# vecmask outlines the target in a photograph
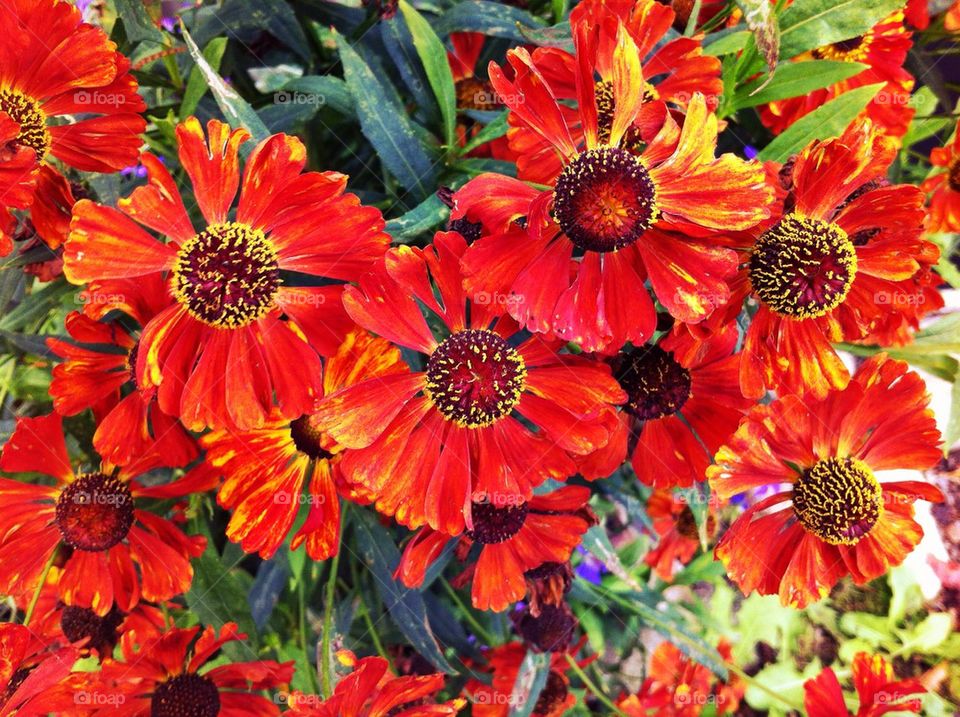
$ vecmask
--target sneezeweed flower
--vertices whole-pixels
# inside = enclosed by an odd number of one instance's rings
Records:
[[[594,518],[587,505],[590,495],[589,488],[568,486],[550,493],[538,495],[526,499],[518,493],[503,501],[485,500],[472,502],[471,511],[473,524],[462,539],[466,545],[477,545],[478,553],[475,564],[468,568],[472,586],[472,603],[476,609],[502,611],[523,598],[527,591],[526,572],[538,569],[546,563],[566,563]],[[404,550],[396,575],[409,587],[419,587],[424,582],[426,570],[439,556],[450,539],[448,534],[425,526],[413,537]]]
[[[466,215],[475,220],[486,213],[524,219],[526,232],[493,234],[473,243],[463,259],[467,290],[507,296],[509,313],[525,328],[578,343],[585,351],[615,350],[628,341],[641,345],[654,333],[655,309],[644,283],[648,278],[659,301],[678,319],[690,322],[702,321],[714,307],[704,296],[730,296],[725,279],[735,272],[736,254],[709,239],[717,231],[746,229],[768,216],[771,196],[761,165],[727,155],[716,158],[717,121],[700,93],[691,98],[681,129],[660,103],[643,103],[645,91],[637,44],[617,17],[609,14],[602,23],[574,25],[576,112],[584,142],[575,140],[560,101],[536,59],[521,47],[507,53],[514,80],[493,63],[489,69],[491,81],[517,123],[542,137],[563,159],[563,169],[548,181],[549,190],[538,191],[520,181],[489,174],[478,176],[457,193],[454,217]],[[641,150],[630,130],[640,120]]]
[[[135,367],[139,348],[138,333],[111,312],[119,308],[142,327],[174,302],[159,274],[136,281],[125,280],[100,283],[81,295],[81,300],[87,302],[83,312],[70,312],[64,321],[70,341],[57,338],[47,338],[47,346],[63,361],[52,369],[50,391],[56,411],[66,417],[91,408],[98,423],[92,445],[105,460],[116,465],[125,465],[153,450],[163,456],[168,466],[177,467],[190,463],[199,454],[196,443],[175,418],[167,415],[157,406],[155,389],[140,390],[135,375]]]
[[[930,194],[928,229],[932,232],[960,232],[960,130],[956,130],[952,141],[946,146],[932,149],[930,156],[930,162],[936,170],[922,185],[923,190]]]
[[[296,418],[309,411],[321,388],[320,354],[334,354],[350,324],[340,307],[341,282],[318,286],[291,286],[287,271],[340,282],[352,280],[384,253],[389,242],[379,210],[361,206],[356,196],[344,193],[347,177],[337,173],[301,173],[306,161],[305,147],[296,138],[278,133],[264,140],[250,154],[241,179],[238,149],[250,136],[213,119],[207,124],[207,139],[197,118],[189,118],[176,128],[180,162],[190,179],[204,222],[199,230],[192,224],[170,172],[153,156],[145,153],[140,160],[147,168],[150,182],[118,202],[119,210],[84,200],[77,203],[64,257],[66,278],[77,284],[112,279],[139,279],[160,273],[170,284],[175,301],[144,326],[137,355],[136,380],[142,390],[156,389],[160,408],[194,431],[210,426],[248,429],[264,425],[276,405],[283,417]],[[239,186],[240,196],[235,215],[230,212]],[[147,228],[165,237],[159,241]]]
[[[39,715],[51,712],[51,707],[46,698],[49,691],[57,686],[70,672],[79,655],[78,651],[72,646],[50,649],[25,626],[11,623],[0,623],[0,717],[9,717],[13,715]]]
[[[209,469],[226,477],[217,496],[221,506],[234,511],[225,533],[229,539],[238,542],[246,552],[257,552],[264,558],[270,558],[288,535],[303,504],[310,506],[307,518],[291,540],[291,550],[305,543],[307,553],[313,560],[323,560],[336,554],[339,544],[340,505],[338,489],[344,488],[339,466],[343,448],[331,437],[317,428],[315,417],[308,413],[293,420],[275,414],[262,428],[244,432],[233,430],[214,430],[201,439]],[[386,341],[363,332],[352,332],[335,355],[326,362],[323,378],[323,394],[329,394],[363,380],[384,377],[407,371],[398,350]]]
[[[454,32],[449,37],[452,50],[447,52],[447,59],[455,85],[458,109],[467,110],[477,110],[488,111],[500,109],[501,105],[490,82],[477,75],[478,63],[487,39],[482,33],[470,32]]]
[[[697,717],[709,707],[716,715],[730,715],[735,714],[747,686],[738,678],[732,675],[726,683],[715,677],[708,668],[687,657],[671,643],[663,642],[654,649],[648,674],[637,694],[621,697],[616,706],[629,717],[644,717],[651,714],[666,717]],[[717,646],[718,653],[728,662],[731,658],[731,646],[722,638]]]
[[[721,448],[708,472],[711,487],[722,501],[755,488],[772,487],[777,491],[749,507],[723,535],[715,551],[733,581],[746,593],[779,594],[782,604],[801,608],[824,597],[842,576],[851,575],[856,584],[864,584],[902,562],[924,534],[913,518],[913,503],[919,499],[938,501],[943,497],[938,489],[924,481],[881,481],[885,471],[897,469],[925,470],[940,461],[939,434],[928,406],[929,398],[922,380],[901,361],[890,360],[881,354],[865,362],[845,389],[830,391],[824,399],[788,394],[767,405],[758,405],[747,415],[735,435]]]
[[[848,710],[843,690],[835,672],[830,668],[826,668],[816,677],[804,683],[804,705],[809,717],[843,717],[850,714],[856,717],[878,717],[893,712],[900,713],[907,712],[920,713],[922,706],[920,699],[910,695],[921,695],[928,690],[914,679],[897,680],[890,663],[881,656],[861,652],[855,655],[852,664],[852,678],[859,702],[856,713]]]
[[[739,384],[740,355],[735,353],[736,333],[724,333],[703,341],[696,341],[683,329],[667,334],[658,344],[641,346],[620,352],[611,358],[613,373],[628,397],[621,411],[614,416],[616,436],[604,448],[580,462],[580,471],[588,478],[605,477],[617,469],[624,459],[628,444],[633,446],[629,460],[640,482],[657,487],[688,487],[703,479],[713,454],[736,428],[742,415],[753,403],[741,395]]]
[[[918,275],[937,261],[938,251],[932,243],[922,240],[923,192],[911,185],[888,185],[884,176],[896,153],[893,140],[880,134],[871,122],[863,121],[852,124],[839,138],[814,142],[799,153],[792,167],[792,190],[783,214],[759,236],[752,248],[740,279],[745,291],[751,291],[760,305],[746,332],[741,363],[741,388],[748,397],[760,397],[768,387],[822,397],[831,389],[844,388],[850,376],[830,342],[861,341],[891,314],[904,314],[904,305],[889,298],[902,292],[901,283]]]
[[[644,562],[651,567],[658,577],[667,582],[672,581],[678,565],[687,565],[700,548],[699,530],[695,516],[688,502],[671,491],[660,489],[653,492],[647,502],[647,512],[653,522],[657,543],[644,557]],[[715,500],[707,504],[706,522],[706,536],[711,537],[716,529]]]
[[[153,452],[120,469],[106,462],[90,470],[74,470],[70,463],[59,414],[34,418],[20,418],[0,457],[0,470],[16,473],[38,473],[57,479],[54,485],[32,484],[0,477],[0,499],[6,507],[0,518],[0,551],[17,559],[5,560],[0,568],[0,591],[18,595],[39,589],[45,567],[53,560],[64,568],[58,583],[59,594],[66,603],[93,609],[99,615],[106,615],[114,605],[127,612],[142,598],[151,601],[164,601],[189,589],[193,573],[189,558],[201,555],[207,541],[201,536],[186,536],[173,522],[144,508],[144,500],[183,496],[201,487],[184,480],[147,487],[138,476],[164,465],[162,457]]]
[[[295,717],[399,717],[448,717],[458,714],[465,704],[465,700],[457,698],[444,702],[437,702],[436,694],[444,688],[444,675],[440,673],[425,675],[395,676],[390,671],[388,661],[379,657],[357,658],[344,650],[336,655],[340,663],[354,669],[337,683],[332,694],[327,700],[295,691],[284,698],[289,708],[285,714]]]
[[[535,488],[548,478],[562,481],[577,470],[570,456],[587,454],[606,443],[608,432],[597,420],[603,411],[625,398],[605,365],[558,352],[558,344],[523,335],[497,301],[464,293],[459,261],[467,246],[459,233],[437,233],[432,246],[422,250],[404,246],[389,251],[383,264],[344,292],[346,311],[359,325],[424,357],[424,369],[365,380],[323,398],[316,411],[316,426],[347,448],[340,465],[347,481],[364,489],[380,511],[413,530],[424,525],[453,536],[476,527],[473,502],[487,500],[484,511],[502,507],[515,496],[529,502]],[[420,310],[421,302],[436,318],[431,329]]]
[[[473,666],[475,671],[492,673],[492,680],[488,683],[475,678],[468,681],[464,689],[472,701],[471,712],[474,717],[506,717],[517,705],[513,693],[519,671],[527,650],[522,642],[512,642],[489,649],[484,652],[485,663]],[[550,669],[544,686],[531,711],[531,717],[560,717],[576,704],[576,696],[570,691],[570,681],[567,675],[570,666],[566,658],[567,652],[561,650],[553,653],[550,658]]]
[[[780,134],[801,118],[831,100],[853,89],[879,83],[886,83],[862,112],[861,117],[869,118],[886,134],[895,137],[903,137],[916,111],[909,101],[915,79],[902,67],[912,45],[911,32],[905,27],[903,10],[897,10],[863,34],[806,52],[794,59],[798,61],[825,60],[865,64],[867,69],[845,80],[800,96],[776,101],[760,107],[761,121],[775,134]]]
[[[675,17],[674,9],[655,0],[591,0],[578,4],[570,14],[571,26],[599,27],[606,24],[611,33],[600,42],[614,42],[616,26],[614,18],[620,21],[634,43],[641,62],[644,101],[659,101],[676,110],[685,110],[696,93],[702,93],[709,110],[715,110],[723,90],[720,74],[721,64],[719,58],[703,54],[700,37],[668,37]],[[508,136],[511,148],[517,156],[518,175],[520,179],[550,184],[563,170],[564,163],[550,140],[526,124],[515,114],[509,116],[511,127]],[[577,57],[560,48],[543,47],[533,50],[530,56],[556,99],[569,102],[577,100]],[[608,133],[613,111],[613,88],[609,70],[601,67],[598,73],[604,78],[596,86],[599,132],[603,137]],[[565,119],[574,144],[579,145],[585,137],[576,109],[559,104],[559,108]],[[637,139],[640,130],[631,128],[629,138]]]
[[[94,683],[96,689],[122,698],[123,714],[128,717],[163,717],[188,714],[195,717],[267,717],[281,713],[277,702],[257,692],[281,688],[291,681],[294,671],[292,662],[280,663],[268,660],[240,662],[211,661],[225,644],[246,639],[246,635],[238,631],[236,624],[227,622],[218,633],[211,627],[174,628],[138,647],[128,633],[121,640],[121,658],[106,661]],[[116,714],[117,706],[103,706],[91,712],[98,717]]]
[[[40,166],[52,166],[53,160],[75,169],[92,172],[115,172],[134,162],[141,146],[140,135],[147,125],[139,114],[146,108],[137,91],[137,83],[129,72],[129,62],[100,28],[84,23],[80,11],[71,3],[60,0],[14,0],[0,5],[5,50],[0,58],[0,74],[3,78],[0,94],[0,190],[4,212],[11,208],[25,209],[30,207]]]
[[[537,652],[546,652],[563,651],[570,647],[579,622],[570,608],[564,601],[557,605],[542,605],[535,615],[528,604],[521,609],[509,614],[515,631],[529,648]]]

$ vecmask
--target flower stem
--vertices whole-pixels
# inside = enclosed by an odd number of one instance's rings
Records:
[[[24,625],[29,625],[33,614],[38,603],[41,592],[46,583],[47,576],[52,566],[57,552],[56,547],[51,553],[44,567],[24,617]]]
[[[606,707],[614,714],[624,717],[629,717],[625,713],[618,708],[597,686],[587,675],[582,669],[573,656],[568,653],[565,656],[571,668],[588,690]]]
[[[338,545],[338,551],[332,558],[326,586],[324,604],[323,632],[321,638],[321,653],[319,658],[322,690],[323,698],[328,699],[332,695],[333,681],[333,667],[330,652],[330,648],[333,626],[334,602],[340,555],[341,551]],[[341,543],[347,515],[347,506],[344,502],[341,509],[340,534]]]

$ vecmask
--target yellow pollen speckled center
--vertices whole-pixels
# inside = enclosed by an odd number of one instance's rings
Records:
[[[815,49],[812,54],[818,59],[848,62],[862,62],[867,58],[872,40],[870,36],[858,36]]]
[[[520,400],[526,381],[526,366],[520,354],[495,332],[479,329],[471,329],[454,333],[440,344],[431,355],[426,368],[426,393],[443,416],[463,427],[476,428],[488,426],[510,413]]]
[[[276,249],[261,231],[239,223],[230,222],[210,226],[186,242],[179,250],[172,272],[173,294],[195,319],[218,328],[240,328],[260,318],[272,308],[281,283]]]
[[[46,125],[46,116],[36,101],[18,91],[9,89],[1,89],[0,94],[0,110],[21,126],[15,142],[19,144],[31,147],[35,152],[39,160],[45,157],[51,145],[52,137]]]
[[[821,460],[801,474],[794,484],[793,508],[799,522],[809,532],[830,544],[837,545],[854,545],[870,532],[883,514],[883,496],[881,486],[868,466],[855,458],[830,458]]]
[[[753,289],[763,303],[776,313],[789,318],[806,319],[822,316],[838,306],[846,297],[856,275],[857,265],[856,249],[845,231],[835,224],[791,214],[784,217],[757,240],[749,262],[749,278]]]

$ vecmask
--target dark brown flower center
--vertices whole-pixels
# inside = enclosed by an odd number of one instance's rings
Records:
[[[613,147],[602,147],[583,151],[562,170],[554,190],[554,215],[562,230],[576,246],[586,251],[611,252],[627,247],[636,241],[654,224],[658,215],[655,186],[641,160],[626,150]]]
[[[472,503],[473,529],[467,532],[467,536],[473,541],[486,545],[502,543],[510,539],[520,531],[526,520],[529,510],[526,502],[512,503],[499,507],[493,503],[485,501]]]
[[[313,417],[309,415],[305,415],[291,422],[290,427],[291,437],[297,449],[309,457],[315,459],[328,459],[332,457],[331,453],[322,446],[323,433],[316,426]]]
[[[150,717],[217,717],[220,711],[220,703],[219,692],[215,684],[208,678],[192,673],[187,673],[170,678],[157,686],[151,698]]]
[[[65,543],[78,550],[91,551],[101,551],[109,549],[125,539],[134,521],[133,497],[127,484],[115,478],[98,473],[80,475],[60,493],[55,510],[56,523]]]
[[[691,395],[691,376],[688,370],[679,364],[671,353],[656,346],[637,347],[621,358],[615,377],[629,397],[623,409],[642,420],[652,420],[671,415],[679,411]]]
[[[551,652],[565,649],[572,642],[577,622],[569,608],[564,604],[557,605],[545,604],[540,607],[539,614],[534,615],[530,612],[529,608],[514,619],[516,629],[526,643],[539,652]]]
[[[526,382],[525,364],[520,354],[495,332],[479,329],[471,329],[454,333],[440,344],[429,358],[426,369],[426,392],[441,414],[463,427],[475,428],[488,426],[510,413],[519,401]]]
[[[812,467],[803,472],[794,484],[793,507],[798,520],[805,529],[830,544],[854,545],[870,532],[883,513],[883,498],[881,486],[868,466],[859,460],[851,458],[830,458],[821,460]]]
[[[566,678],[559,672],[552,670],[549,674],[545,685],[539,696],[537,701],[534,706],[532,714],[536,716],[543,717],[551,714],[551,712],[559,707],[566,700],[569,693],[569,687]]]
[[[61,612],[60,624],[64,635],[68,641],[75,643],[86,638],[85,646],[97,650],[101,655],[112,652],[118,640],[118,630],[126,615],[114,606],[105,616],[99,616],[92,609],[75,606],[64,606]]]
[[[46,116],[36,101],[15,90],[5,89],[0,91],[0,110],[20,125],[19,133],[14,141],[19,144],[31,147],[36,153],[38,160],[45,157],[51,145],[51,135],[46,125]]]
[[[852,62],[859,62],[866,58],[869,50],[869,42],[866,36],[858,36],[834,43],[814,50],[812,54],[819,59]]]
[[[956,192],[960,192],[960,157],[957,157],[952,163],[949,168],[948,177],[948,184],[951,189]]]
[[[835,224],[789,214],[758,239],[749,261],[749,279],[760,300],[776,313],[790,318],[805,319],[823,316],[844,301],[856,275],[857,259],[855,247],[845,231]]]
[[[220,328],[239,328],[259,319],[274,306],[274,300],[281,284],[280,274],[275,247],[259,230],[234,222],[210,226],[185,243],[179,250],[172,273],[174,295],[193,317],[207,324]]]
[[[455,88],[457,99],[457,106],[462,109],[471,110],[491,111],[500,108],[502,104],[490,82],[476,77],[467,77],[456,82]]]

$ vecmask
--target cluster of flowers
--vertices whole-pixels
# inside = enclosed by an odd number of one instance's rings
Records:
[[[175,128],[180,164],[192,187],[184,195],[162,160],[140,151],[144,106],[126,60],[104,34],[61,0],[0,1],[0,189],[5,205],[0,236],[9,252],[25,227],[56,256],[31,269],[43,279],[62,274],[82,290],[83,307],[66,318],[70,340],[52,339],[54,414],[19,418],[0,458],[0,495],[0,589],[27,612],[26,625],[0,625],[0,714],[275,715],[281,704],[255,693],[289,684],[293,665],[261,661],[206,665],[223,644],[244,638],[231,623],[220,630],[174,627],[166,607],[192,584],[192,562],[207,546],[186,519],[190,497],[213,490],[230,516],[225,537],[266,559],[288,542],[318,561],[338,553],[342,501],[369,506],[413,531],[395,575],[409,588],[422,585],[428,569],[454,541],[475,609],[501,611],[526,600],[517,631],[554,652],[549,679],[532,714],[559,715],[571,705],[567,652],[576,623],[566,604],[572,554],[594,522],[588,485],[630,462],[639,480],[655,489],[649,507],[664,538],[646,560],[665,578],[698,548],[692,508],[672,493],[708,479],[714,511],[740,495],[758,496],[720,537],[715,552],[734,584],[800,608],[820,599],[845,575],[862,585],[901,563],[923,536],[912,512],[915,501],[941,499],[932,484],[883,478],[890,469],[926,469],[939,461],[940,442],[923,381],[901,362],[876,354],[851,375],[832,344],[900,345],[910,341],[923,316],[941,306],[932,231],[960,231],[960,141],[932,156],[938,170],[923,189],[885,179],[910,115],[905,103],[873,103],[840,137],[811,143],[783,166],[716,154],[721,63],[703,53],[698,36],[663,41],[675,11],[652,0],[583,0],[571,14],[572,49],[517,47],[489,69],[489,95],[509,108],[509,132],[491,150],[515,163],[517,178],[484,173],[450,193],[451,223],[424,248],[392,245],[380,212],[346,191],[346,175],[305,170],[306,150],[297,138],[279,133],[254,144],[247,130],[189,117]],[[327,700],[296,693],[286,695],[287,713],[302,715],[455,715],[464,701],[432,702],[443,676],[393,677],[382,659],[341,657],[353,671]],[[664,645],[642,690],[618,703],[627,715],[681,709],[681,687],[730,707],[743,693]],[[900,12],[859,40],[817,50],[818,56],[871,63],[861,85],[881,81],[908,95],[913,82],[901,67],[910,39]],[[518,642],[492,649],[477,669],[494,675],[466,686],[476,715],[505,715],[525,648]],[[887,663],[862,654],[853,667],[864,715],[876,705],[917,710],[917,683],[895,681]],[[88,199],[56,167],[110,173],[140,162],[147,181],[111,207]],[[60,418],[89,410],[95,415],[97,466],[72,461]],[[760,117],[776,133],[860,79],[803,98],[770,103]],[[810,715],[847,714],[838,680],[829,670],[808,685]],[[487,86],[473,74],[482,38],[459,36],[451,62],[462,87]],[[102,663],[95,671],[73,671],[77,657],[94,654]],[[157,481],[157,468],[179,469],[174,480]],[[737,319],[749,317],[742,341]]]

